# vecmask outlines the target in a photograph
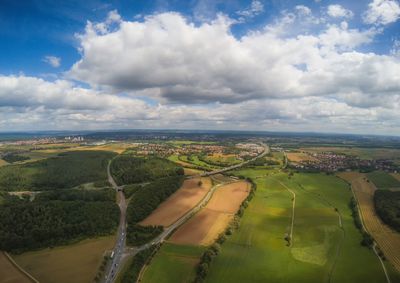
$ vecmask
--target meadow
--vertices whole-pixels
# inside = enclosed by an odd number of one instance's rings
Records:
[[[72,245],[65,246],[24,253],[20,255],[13,256],[15,261],[41,283],[68,283],[72,282],[77,283],[85,283],[93,281],[106,251],[111,250],[115,242],[115,236],[108,236],[95,239],[88,239]]]
[[[374,183],[377,188],[381,189],[396,188],[400,188],[400,181],[391,175],[385,172],[381,171],[375,171],[367,174],[368,179]]]
[[[165,243],[152,260],[150,265],[146,269],[141,282],[146,283],[151,283],[155,282],[159,283],[180,282],[192,282],[195,275],[195,267],[199,260],[199,259],[205,248],[200,246],[195,246],[177,245],[169,243]]]
[[[222,250],[211,265],[206,282],[362,282],[387,282],[379,261],[372,251],[360,245],[361,235],[356,228],[348,205],[351,197],[351,192],[347,183],[334,176],[328,176],[320,174],[296,174],[289,179],[287,174],[276,171],[271,171],[260,169],[244,169],[234,173],[252,178],[257,183],[257,191],[249,206],[242,217],[239,229],[235,231],[222,246]],[[285,238],[289,232],[292,219],[292,206],[293,196],[288,191],[285,186],[294,192],[296,196],[292,244],[289,246]],[[342,227],[336,209],[340,212]]]

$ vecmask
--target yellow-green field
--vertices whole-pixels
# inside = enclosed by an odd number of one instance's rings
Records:
[[[112,249],[115,242],[115,236],[111,236],[94,239],[85,240],[76,244],[37,251],[29,252],[13,256],[14,260],[23,268],[42,283],[51,283],[55,282],[60,283],[83,283],[92,282],[95,277],[104,255],[106,251]]]

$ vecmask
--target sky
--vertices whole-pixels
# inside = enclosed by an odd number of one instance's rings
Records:
[[[78,1],[26,0],[22,1],[0,0],[0,131],[135,129],[207,129],[311,132],[400,135],[400,4],[398,0],[264,0],[158,0]]]

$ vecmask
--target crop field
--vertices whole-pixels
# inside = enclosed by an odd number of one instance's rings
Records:
[[[188,179],[184,181],[183,186],[173,194],[159,206],[145,219],[138,224],[145,226],[150,225],[154,225],[169,226],[175,222],[198,203],[207,193],[210,189],[212,185],[211,179],[208,177],[199,178]],[[201,182],[201,186],[199,186],[199,182]]]
[[[150,265],[146,269],[142,278],[141,282],[146,283],[151,283],[155,282],[160,283],[166,283],[175,282],[180,283],[193,281],[195,273],[195,267],[198,262],[200,257],[204,250],[204,247],[198,246],[193,246],[177,245],[169,243],[165,243],[158,252],[156,256],[152,260]]]
[[[368,182],[363,177],[352,180],[352,187],[355,195],[358,201],[362,217],[367,230],[375,240],[387,259],[392,263],[397,271],[400,272],[400,234],[396,232],[383,223],[382,221],[375,212],[373,196],[376,189],[374,185]]]
[[[193,175],[198,175],[203,173],[203,171],[195,169],[187,168],[184,167],[183,170],[184,168],[184,175],[192,176]]]
[[[0,271],[1,269],[0,283],[32,283],[32,280],[30,279],[14,266],[9,260],[3,252],[0,252]]]
[[[287,156],[289,160],[290,161],[295,162],[310,161],[314,161],[317,160],[313,157],[305,153],[301,152],[302,153],[296,152],[289,152],[288,151]]]
[[[0,159],[0,167],[8,164],[7,162],[2,159]]]
[[[320,174],[296,174],[289,179],[287,175],[278,171],[268,171],[264,169],[244,169],[234,173],[250,177],[257,183],[257,191],[241,219],[240,226],[227,240],[222,246],[222,251],[211,264],[209,273],[206,278],[206,282],[337,282],[387,282],[379,261],[372,251],[360,245],[361,235],[355,226],[348,204],[352,195],[348,185],[337,177]],[[292,206],[293,196],[284,186],[292,190],[296,196],[292,244],[290,247],[284,237],[289,231],[292,218]],[[342,228],[335,207],[341,213]]]
[[[72,282],[77,283],[83,283],[92,282],[102,261],[104,253],[112,248],[115,242],[115,236],[111,237],[105,237],[94,239],[85,240],[76,244],[37,251],[29,252],[13,256],[14,260],[23,268],[42,283],[68,283]]]
[[[168,157],[169,160],[174,162],[182,166],[187,167],[189,168],[193,166],[194,165],[188,162],[182,161],[180,160],[178,155],[172,155]]]
[[[346,147],[314,147],[310,148],[301,148],[300,150],[311,152],[327,152],[327,151],[357,156],[363,159],[387,159],[400,160],[400,149],[376,148],[368,148]]]
[[[171,237],[169,241],[176,244],[197,245],[210,245],[226,227],[233,218],[241,203],[247,196],[250,191],[249,183],[241,181],[219,187],[209,202],[203,209],[187,222],[180,227]]]
[[[392,173],[391,176],[392,176],[400,182],[400,173]]]
[[[400,181],[391,175],[385,172],[381,171],[375,171],[367,174],[368,179],[374,183],[377,188],[381,189],[395,188],[399,187],[400,189]]]

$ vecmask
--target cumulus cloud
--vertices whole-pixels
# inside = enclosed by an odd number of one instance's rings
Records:
[[[55,68],[56,68],[60,67],[61,63],[61,59],[60,57],[52,56],[45,56],[43,59],[44,62]]]
[[[373,0],[368,6],[368,10],[364,13],[363,18],[364,22],[368,24],[385,25],[395,22],[399,19],[400,15],[400,6],[397,0]]]
[[[178,13],[161,13],[130,21],[122,19],[116,11],[110,12],[105,20],[99,23],[88,22],[84,32],[78,35],[81,58],[67,73],[65,79],[52,81],[28,76],[0,76],[0,129],[8,128],[19,129],[27,126],[46,129],[79,128],[180,128],[293,130],[367,132],[372,126],[381,133],[398,131],[400,100],[400,58],[395,51],[387,55],[361,52],[361,47],[371,43],[376,35],[381,32],[379,27],[364,29],[353,28],[344,20],[339,24],[324,24],[322,28],[313,33],[303,32],[296,29],[305,19],[315,19],[310,9],[305,6],[295,6],[292,11],[286,11],[275,21],[258,30],[249,32],[239,38],[232,35],[231,28],[235,21],[222,14],[214,20],[201,23],[194,23]],[[84,88],[70,79],[90,84],[91,88]],[[393,50],[398,49],[394,43]]]
[[[230,32],[230,19],[222,16],[210,23],[205,23],[196,26],[177,13],[164,13],[148,17],[142,22],[123,21],[115,31],[103,34],[97,30],[95,25],[89,23],[84,34],[80,35],[82,59],[73,66],[69,74],[72,78],[90,83],[93,86],[117,92],[124,91],[132,95],[139,91],[148,90],[147,95],[164,102],[181,103],[236,103],[247,100],[268,98],[275,99],[314,96],[329,96],[338,94],[343,91],[385,93],[390,84],[393,92],[400,91],[400,81],[392,73],[380,71],[387,68],[400,73],[400,62],[391,57],[357,52],[357,48],[372,41],[378,31],[374,29],[364,30],[348,28],[347,24],[331,25],[316,35],[299,35],[288,38],[273,26],[267,26],[264,30],[249,33],[238,40]]]
[[[332,4],[334,5],[329,5],[327,9],[327,14],[332,17],[335,18],[352,18],[353,16],[353,12],[349,10],[338,4]]]

